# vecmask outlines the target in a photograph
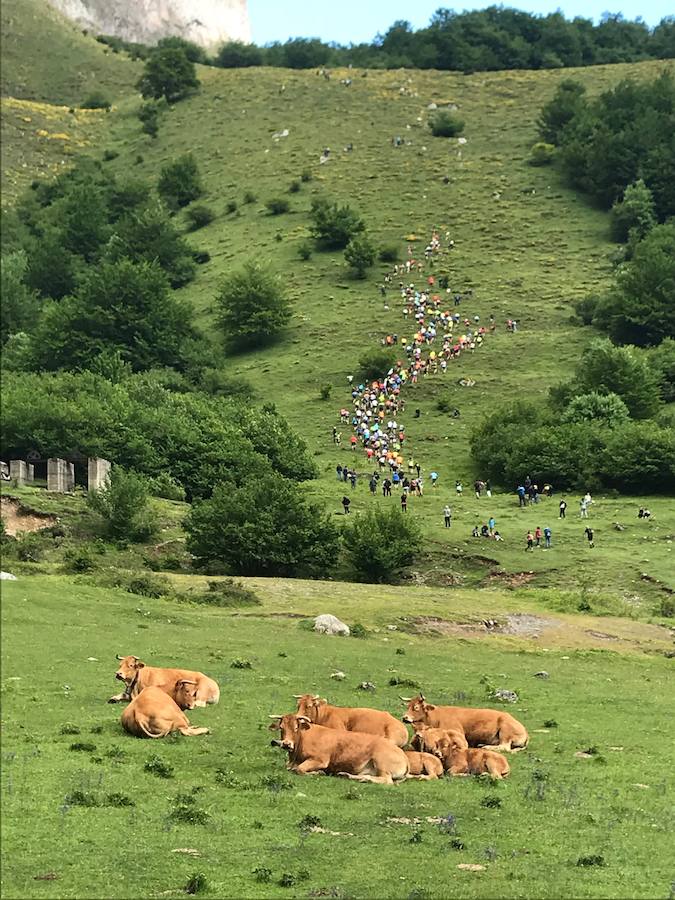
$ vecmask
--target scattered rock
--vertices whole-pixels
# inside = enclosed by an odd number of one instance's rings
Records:
[[[633,786],[640,789],[649,789],[650,786],[646,784],[639,783],[635,783],[631,785]]]
[[[192,848],[177,848],[170,851],[173,853],[185,854],[193,856],[199,856],[201,855],[199,850]]]
[[[458,869],[469,871],[483,871],[487,868],[483,865],[479,864],[473,864],[464,863],[456,865]]]
[[[573,755],[577,758],[584,759],[592,759],[594,754],[589,753],[585,751],[578,751]]]
[[[537,672],[534,674],[534,678],[535,677],[543,679],[548,679],[550,676],[548,672],[544,670]]]
[[[18,580],[16,576],[12,574],[7,572],[1,571],[0,574],[0,580],[7,580],[14,581]]]
[[[516,692],[509,690],[499,689],[495,690],[493,696],[497,699],[503,702],[515,703],[518,702],[518,696]]]
[[[348,626],[332,614],[323,614],[316,617],[314,621],[314,630],[317,632],[332,635],[339,635],[350,636],[350,630]]]
[[[48,881],[58,880],[58,874],[54,872],[49,872],[41,875],[36,875],[33,880]]]
[[[344,672],[340,671],[336,671],[332,673],[331,673],[330,677],[333,679],[338,680],[343,680],[346,676]]]
[[[376,686],[372,682],[366,681],[359,684],[357,689],[364,691],[369,691],[371,692],[376,690]]]
[[[620,524],[621,523],[616,522],[612,524],[615,530],[621,532],[625,531],[625,527]]]

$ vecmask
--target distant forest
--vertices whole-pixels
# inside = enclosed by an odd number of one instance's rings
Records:
[[[545,69],[675,58],[675,15],[665,18],[651,30],[642,20],[628,21],[620,14],[605,14],[597,25],[591,20],[580,17],[568,20],[560,12],[541,16],[501,6],[491,6],[483,10],[458,13],[448,9],[438,9],[427,27],[415,31],[408,21],[397,21],[382,35],[377,35],[372,43],[344,46],[311,38],[295,38],[262,46],[234,42],[226,43],[214,57],[209,59],[201,49],[193,47],[193,61],[229,68],[271,66],[299,69],[351,65],[361,68],[409,68],[470,71],[513,69]],[[115,49],[143,56],[147,48],[127,44],[115,38],[101,37]]]

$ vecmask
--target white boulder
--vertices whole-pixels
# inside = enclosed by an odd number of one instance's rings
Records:
[[[323,614],[316,617],[314,621],[314,630],[317,632],[332,635],[340,635],[349,636],[350,630],[348,626],[333,615],[329,614]]]

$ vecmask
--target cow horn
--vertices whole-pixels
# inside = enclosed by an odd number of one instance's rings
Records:
[[[293,698],[296,699],[301,699],[301,698],[306,695],[293,695]]]
[[[116,654],[116,658],[119,662],[120,661],[124,658],[118,654]]]
[[[422,693],[420,691],[419,698],[422,702],[426,702],[426,699]]]
[[[320,699],[320,695],[316,694],[318,695],[313,695],[313,699],[315,700],[319,700]]]
[[[406,703],[407,703],[411,702],[412,698],[404,697],[399,695],[400,700],[401,700]]]
[[[283,718],[283,715],[269,715],[268,713],[268,717],[272,719],[279,719],[279,720]]]
[[[310,719],[306,716],[299,715],[297,718],[298,721],[303,721],[312,724],[311,719]]]

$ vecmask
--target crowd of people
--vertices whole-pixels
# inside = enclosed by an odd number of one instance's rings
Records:
[[[425,270],[433,271],[435,263],[453,249],[453,243],[446,231],[444,252],[440,232],[435,229],[422,254],[416,256],[413,244],[408,244],[406,262],[395,264],[384,277],[380,290],[387,311],[390,292],[398,294],[403,322],[400,332],[387,333],[381,340],[381,346],[399,351],[399,359],[379,378],[359,383],[350,375],[351,407],[343,406],[339,411],[339,424],[350,427],[349,447],[352,453],[364,457],[369,470],[359,475],[356,463],[336,465],[336,479],[354,490],[360,477],[367,481],[371,496],[381,492],[386,499],[398,494],[401,511],[407,513],[409,498],[424,496],[425,478],[410,449],[406,428],[401,419],[405,411],[405,388],[433,375],[445,375],[451,365],[467,353],[474,353],[497,328],[494,314],[482,325],[480,315],[460,314],[458,307],[474,295],[471,289],[461,292],[450,287],[447,277],[425,274]],[[528,475],[516,488],[519,508],[540,504],[540,499],[553,497],[553,487],[550,483],[539,484]],[[525,532],[526,551],[552,548],[552,528],[539,526]],[[482,525],[473,526],[472,537],[504,541],[491,515]],[[493,497],[490,480],[478,478],[472,483],[476,499]],[[593,500],[588,491],[579,501],[580,518],[586,519]],[[448,503],[441,510],[444,528],[452,527],[452,509]],[[335,424],[332,429],[333,442],[337,448],[342,446],[342,433]],[[558,503],[559,519],[566,519],[567,501],[562,497]],[[505,322],[508,333],[518,332],[518,322],[511,317]],[[594,530],[588,525],[584,533],[590,547],[594,547]],[[351,499],[343,494],[342,504],[345,515],[350,513]],[[431,488],[436,486],[440,474],[434,470],[429,477]],[[455,480],[455,493],[459,499],[463,493],[463,483]],[[649,510],[641,510],[641,518],[649,518]],[[414,276],[424,283],[415,285]],[[459,410],[455,409],[452,416],[459,417]]]
[[[437,279],[432,273],[427,276],[422,287],[401,279],[394,289],[394,279],[421,274],[443,254],[440,232],[434,231],[422,254],[416,259],[413,243],[408,244],[406,262],[395,265],[384,277],[380,290],[385,298],[390,290],[396,290],[400,298],[405,334],[391,333],[382,337],[382,345],[400,350],[400,358],[381,378],[356,384],[350,375],[352,409],[340,409],[340,424],[351,425],[350,447],[352,451],[362,450],[368,464],[373,464],[374,472],[369,481],[371,493],[376,493],[381,476],[383,496],[391,496],[391,489],[401,488],[402,508],[406,510],[408,493],[422,496],[423,488],[420,466],[409,456],[406,469],[407,434],[400,418],[405,409],[404,388],[434,374],[446,374],[449,365],[465,353],[472,353],[483,345],[486,336],[497,327],[492,315],[487,327],[480,324],[480,315],[462,316],[456,309],[464,299],[472,296],[471,289],[462,294],[448,287],[437,288]],[[342,433],[333,426],[333,442],[339,447],[342,442]],[[432,486],[436,483],[438,472],[431,473]],[[447,249],[452,249],[452,242],[446,232]]]

